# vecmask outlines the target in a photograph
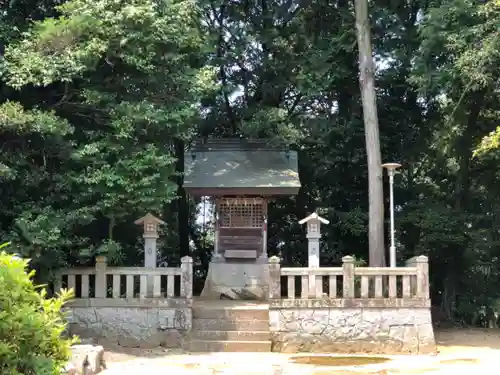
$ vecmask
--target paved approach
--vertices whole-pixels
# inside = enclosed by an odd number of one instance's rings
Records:
[[[162,358],[137,359],[112,365],[108,370],[104,371],[101,375],[130,375],[134,374],[162,375],[171,370],[171,374],[182,375],[322,375],[341,375],[366,375],[370,374],[391,375],[455,375],[459,373],[470,373],[477,370],[487,374],[495,368],[495,359],[490,355],[482,355],[478,352],[467,358],[460,356],[391,356],[389,361],[377,364],[350,366],[318,366],[306,364],[295,364],[290,359],[299,355],[292,355],[272,353],[217,353],[188,355],[175,355]]]

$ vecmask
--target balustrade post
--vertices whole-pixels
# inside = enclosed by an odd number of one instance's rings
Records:
[[[418,297],[417,292],[417,274],[410,276],[410,285],[411,297]],[[408,259],[405,263],[406,267],[412,267],[416,268],[417,266],[417,261],[416,263],[417,255],[413,257]]]
[[[107,260],[106,256],[96,256],[95,265],[96,274],[95,275],[95,298],[106,298],[107,294],[107,283],[106,276]]]
[[[269,299],[281,299],[281,278],[280,263],[280,259],[276,256],[272,256],[274,257],[269,258],[269,289],[268,293]]]
[[[186,256],[181,259],[181,297],[188,299],[193,299],[193,260],[190,256]]]
[[[57,271],[54,275],[53,288],[53,295],[55,296],[61,292],[62,286],[62,275],[58,272]]]
[[[416,265],[417,269],[417,278],[416,282],[417,292],[417,297],[420,298],[430,299],[429,284],[429,270],[428,257],[422,255],[417,257],[416,257],[414,261]]]
[[[343,298],[355,298],[355,290],[354,269],[355,265],[354,264],[354,258],[351,256],[345,256],[342,258],[343,266],[342,264],[343,278]]]
[[[406,267],[417,267],[417,263],[416,261],[417,257],[415,256],[416,257],[409,258],[405,263]]]

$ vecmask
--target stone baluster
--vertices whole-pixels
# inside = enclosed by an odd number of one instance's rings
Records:
[[[428,257],[423,255],[416,257],[415,261],[417,269],[416,288],[416,294],[418,298],[423,298],[428,299],[430,298],[429,281],[429,270]]]
[[[343,264],[342,269],[343,267],[343,298],[355,298],[355,288],[354,269],[355,265],[354,264],[354,258],[351,256],[344,256],[342,259]]]
[[[189,300],[193,298],[193,260],[190,256],[186,256],[181,259],[181,297],[185,298]]]
[[[268,293],[269,299],[281,299],[281,280],[280,259],[276,256],[272,256],[274,257],[269,258],[269,289]]]
[[[106,276],[107,260],[106,256],[99,255],[101,256],[96,256],[95,265],[96,274],[95,275],[95,298],[106,298],[107,294],[107,281]]]
[[[53,288],[53,295],[55,296],[61,292],[62,286],[62,275],[58,272],[57,271],[54,275]]]
[[[429,272],[428,257],[423,255],[417,256],[411,258],[406,261],[406,267],[413,267],[417,268],[417,273],[415,277],[411,277],[410,281],[411,295],[413,297],[426,299],[430,299],[429,288]]]

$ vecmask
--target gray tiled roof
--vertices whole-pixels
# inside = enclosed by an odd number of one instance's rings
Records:
[[[298,173],[297,153],[293,151],[262,150],[228,150],[205,150],[185,153],[185,167],[184,188],[296,188],[293,190],[300,188],[300,183]]]

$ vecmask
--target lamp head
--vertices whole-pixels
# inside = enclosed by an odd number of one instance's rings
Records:
[[[398,163],[385,163],[381,165],[383,167],[381,168],[385,168],[389,171],[392,171],[402,166]]]

